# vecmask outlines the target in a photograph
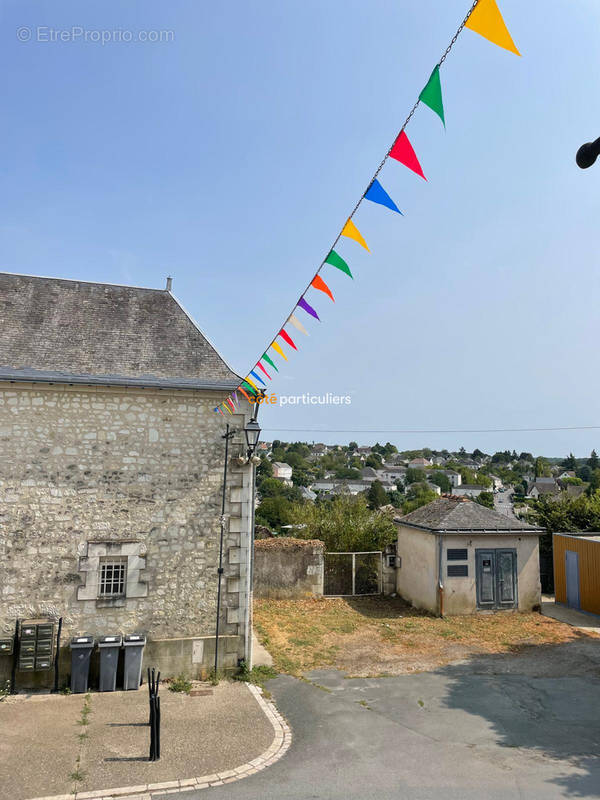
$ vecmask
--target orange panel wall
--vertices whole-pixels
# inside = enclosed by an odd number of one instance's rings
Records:
[[[581,610],[600,615],[600,541],[558,534],[553,535],[554,561],[555,594],[557,602],[566,603],[565,551],[569,550],[579,553],[580,602]]]

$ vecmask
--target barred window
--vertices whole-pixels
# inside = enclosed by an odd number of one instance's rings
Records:
[[[100,570],[99,597],[116,597],[125,595],[126,578],[127,568],[127,557],[121,558],[102,558],[100,562]]]

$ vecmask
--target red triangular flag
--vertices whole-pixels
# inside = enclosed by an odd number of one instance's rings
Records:
[[[268,380],[272,380],[271,377],[264,367],[262,365],[259,361],[256,366],[270,379]]]
[[[331,291],[327,285],[319,275],[316,275],[310,285],[314,288],[324,292],[329,296],[331,300],[335,302],[333,295]]]
[[[297,348],[290,336],[288,335],[286,331],[282,329],[283,330],[280,330],[279,334],[293,349],[297,350]]]
[[[414,150],[406,134],[403,130],[396,140],[390,152],[390,157],[398,161],[426,180],[426,179]]]

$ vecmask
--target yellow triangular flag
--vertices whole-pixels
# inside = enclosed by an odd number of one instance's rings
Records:
[[[519,56],[521,55],[516,47],[508,30],[495,0],[479,0],[479,1],[466,23],[465,26],[497,45],[514,53]]]
[[[259,390],[258,389],[256,385],[252,380],[251,378],[247,377],[244,380],[252,386],[256,391],[258,393]]]
[[[272,345],[273,349],[281,355],[286,361],[288,360],[283,351],[277,342],[273,342]]]
[[[370,250],[366,242],[362,236],[360,232],[350,218],[348,220],[343,229],[341,235],[352,239],[356,241],[368,251]]]
[[[293,313],[289,318],[289,322],[298,330],[305,335],[309,335],[308,333],[300,321],[296,318]]]

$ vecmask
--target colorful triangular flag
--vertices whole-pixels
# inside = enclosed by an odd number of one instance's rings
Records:
[[[277,342],[273,342],[271,346],[273,347],[273,349],[287,361],[288,360],[280,346]]]
[[[497,5],[496,0],[479,0],[473,11],[465,24],[465,26],[498,46],[508,50],[520,56],[521,55],[516,47],[503,19],[502,15]]]
[[[390,157],[398,161],[413,171],[427,181],[420,164],[413,148],[405,132],[401,131],[392,148],[389,154]]]
[[[293,349],[297,350],[297,348],[295,344],[291,338],[287,333],[284,329],[280,330],[279,334]]]
[[[296,305],[306,311],[309,314],[318,320],[319,320],[319,316],[313,307],[303,298],[302,296]]]
[[[331,291],[327,285],[319,275],[315,275],[311,284],[312,287],[323,292],[328,295],[333,302],[335,302],[333,295]]]
[[[374,179],[365,193],[364,198],[378,204],[380,204],[402,215],[402,213],[384,189],[377,179]]]
[[[250,401],[251,405],[253,402],[251,398],[245,391],[242,387],[241,385],[240,387],[238,387],[240,392],[245,396],[249,403]]]
[[[326,264],[329,264],[337,268],[353,278],[352,274],[345,260],[340,257],[338,253],[334,250],[332,250],[325,261]]]
[[[266,384],[258,374],[254,371],[250,371],[250,375],[251,375],[264,386],[266,386]]]
[[[251,379],[247,376],[246,375],[245,381],[253,388],[254,392],[258,394],[258,388]]]
[[[297,318],[294,314],[291,314],[288,321],[298,330],[305,335],[309,337],[309,334],[302,324]]]
[[[263,353],[262,359],[263,359],[268,363],[278,372],[278,368],[276,365],[269,356],[265,353],[264,355]]]
[[[368,251],[370,250],[366,242],[362,236],[360,232],[351,219],[348,220],[343,229],[341,235],[354,240],[357,242]]]
[[[260,362],[258,362],[256,366],[264,373],[269,380],[272,380],[271,376],[269,374]]]
[[[243,382],[243,384],[246,388],[252,395],[257,395],[258,391],[254,385],[250,385],[250,381],[249,383],[247,378]]]
[[[440,77],[439,70],[439,66],[436,66],[433,71],[426,85],[419,95],[420,101],[426,105],[436,113],[440,118],[445,126],[445,121]]]

